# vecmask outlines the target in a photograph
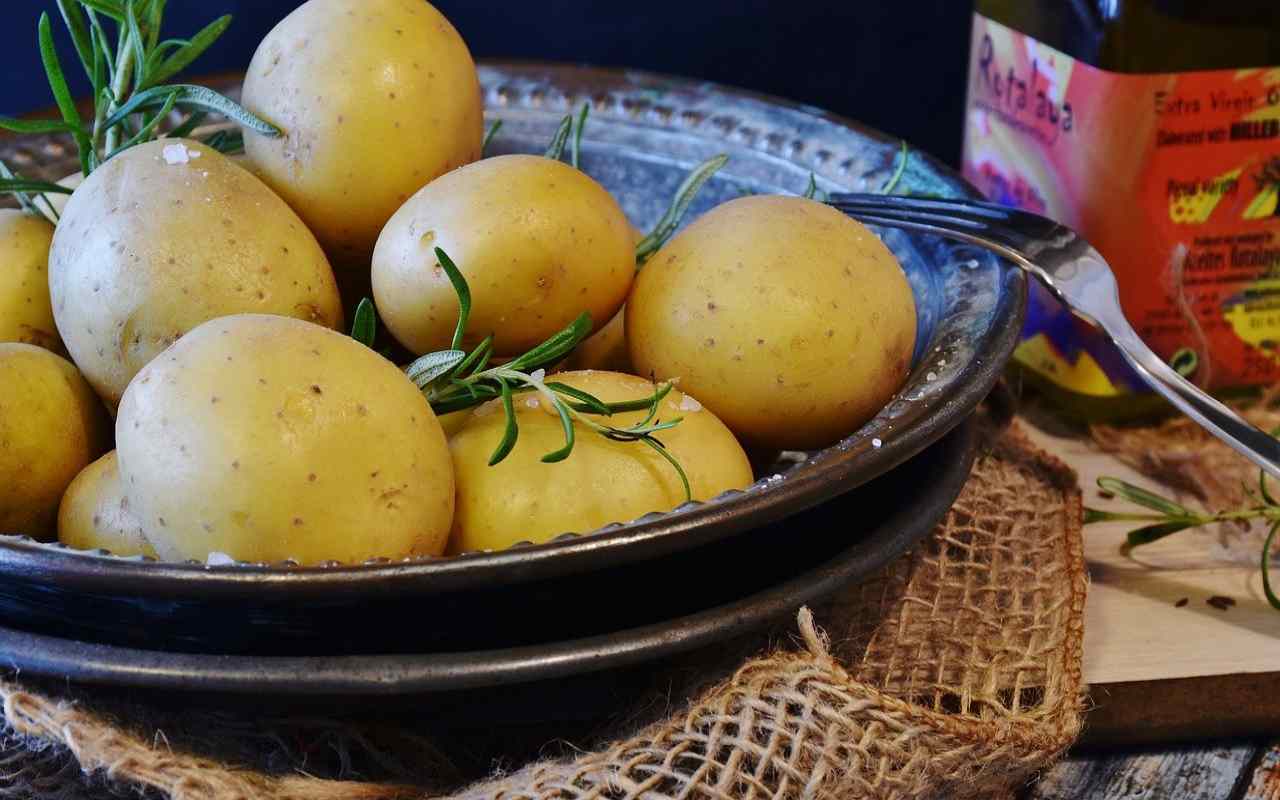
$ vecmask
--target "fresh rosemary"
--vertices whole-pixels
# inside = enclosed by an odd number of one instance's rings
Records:
[[[1217,523],[1243,524],[1253,520],[1263,520],[1271,525],[1261,552],[1260,565],[1264,594],[1272,607],[1280,611],[1280,598],[1273,590],[1269,573],[1272,547],[1280,527],[1280,504],[1268,488],[1265,472],[1260,471],[1256,490],[1246,483],[1243,488],[1249,503],[1243,508],[1213,513],[1196,512],[1177,502],[1114,477],[1100,477],[1097,486],[1105,493],[1123,498],[1154,513],[1114,512],[1085,507],[1084,524],[1114,521],[1140,522],[1144,524],[1128,533],[1124,547],[1125,552],[1184,530]],[[1280,434],[1279,428],[1272,435]]]
[[[282,135],[281,129],[247,111],[232,100],[203,86],[164,83],[198,59],[226,30],[232,17],[219,17],[188,39],[160,39],[166,0],[57,0],[58,9],[92,89],[93,118],[83,119],[73,99],[54,44],[49,14],[41,13],[37,28],[40,56],[61,120],[21,120],[0,116],[0,129],[29,134],[68,134],[75,142],[84,176],[126,149],[162,136],[190,137],[211,112],[219,114],[250,130],[272,137]],[[46,194],[72,191],[57,184],[23,178],[5,167],[0,172],[0,193],[15,194],[23,207],[34,210],[38,201],[49,207]],[[207,145],[224,152],[236,152],[244,146],[239,134],[221,131],[202,138]],[[186,112],[180,122],[165,131],[164,126],[175,109]]]

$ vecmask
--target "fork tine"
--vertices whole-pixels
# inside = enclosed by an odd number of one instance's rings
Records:
[[[829,195],[828,202],[841,205],[847,204],[878,208],[907,209],[953,214],[962,211],[972,216],[994,220],[1007,220],[1012,209],[994,204],[959,198],[941,198],[913,197],[864,193],[837,193]]]

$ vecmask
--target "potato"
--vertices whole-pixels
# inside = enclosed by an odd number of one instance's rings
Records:
[[[0,342],[19,342],[36,345],[58,353],[64,352],[55,325],[50,301],[47,265],[54,228],[45,219],[14,209],[0,209]]]
[[[37,199],[36,206],[49,221],[56,224],[58,220],[54,215],[60,216],[64,210],[71,195],[60,193],[48,193],[44,195],[48,202],[46,203]],[[79,187],[85,179],[82,172],[78,171],[67,175],[60,179],[56,183],[69,189],[73,190]]]
[[[273,139],[245,130],[245,149],[258,174],[294,207],[324,244],[340,271],[358,270],[367,285],[369,256],[384,224],[407,198],[433,178],[480,157],[483,129],[481,94],[475,66],[466,44],[445,17],[424,0],[310,0],[293,11],[268,34],[255,53],[245,79],[242,101],[246,108],[283,127],[287,136]]]
[[[239,560],[274,562],[291,558],[303,564],[438,554],[445,548],[453,511],[454,485],[449,451],[441,427],[424,396],[395,365],[347,336],[299,320],[269,315],[232,315],[200,325],[142,370],[125,394],[116,424],[120,474],[147,538],[163,559],[205,559],[215,551]]]
[[[745,441],[772,448],[807,449],[831,444],[870,419],[899,389],[909,369],[916,335],[915,298],[896,258],[869,229],[822,203],[795,197],[757,196],[732,200],[703,215],[659,250],[640,272],[627,306],[626,328],[631,357],[638,373],[664,379],[679,377],[681,388],[693,393]]]
[[[97,168],[73,194],[56,226],[50,258],[50,287],[57,326],[73,359],[109,406],[115,407],[131,378],[157,354],[201,322],[228,314],[255,312],[292,316],[333,327],[342,326],[341,306],[333,275],[319,244],[289,207],[251,174],[212,149],[192,141],[161,140],[131,148]]]
[[[490,468],[488,461],[503,432],[505,415],[491,406],[481,407],[450,441],[458,489],[450,551],[499,550],[521,541],[544,542],[564,532],[588,533],[608,523],[629,521],[649,512],[670,510],[686,500],[675,468],[644,443],[611,441],[578,424],[575,449],[564,461],[547,465],[540,457],[563,446],[563,432],[558,417],[536,395],[526,394],[516,396],[519,437],[507,459]],[[746,454],[726,427],[692,398],[674,390],[663,401],[659,419],[683,418],[678,427],[656,434],[687,471],[694,500],[708,500],[729,489],[742,489],[754,480]],[[557,374],[556,380],[591,393],[608,403],[651,395],[655,387],[643,378],[611,372],[588,371]],[[603,418],[619,428],[638,422],[645,414],[636,411]]]
[[[579,344],[566,360],[566,368],[574,370],[604,370],[628,373],[635,371],[631,363],[627,341],[625,325],[625,305],[608,322]]]
[[[395,338],[416,354],[448,347],[457,320],[458,299],[433,250],[440,246],[451,258],[469,282],[473,303],[466,343],[472,344],[493,332],[496,356],[514,356],[541,342],[587,310],[598,325],[610,319],[623,303],[634,276],[634,252],[629,225],[617,202],[596,181],[567,164],[539,156],[509,155],[486,159],[446,174],[424,187],[394,214],[379,238],[373,257],[373,289],[380,315]]]
[[[58,515],[58,540],[69,547],[85,550],[104,549],[118,556],[146,556],[157,557],[155,550],[146,539],[138,520],[132,512],[129,500],[120,481],[116,454],[113,450],[81,471],[67,489],[62,499]]]
[[[25,534],[41,540],[53,538],[60,499],[78,473],[108,448],[110,423],[100,402],[76,368],[65,359],[37,346],[19,343],[0,343],[0,533]]]

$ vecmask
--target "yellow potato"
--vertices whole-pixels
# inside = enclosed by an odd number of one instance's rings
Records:
[[[133,556],[142,555],[157,557],[155,550],[146,539],[138,520],[133,513],[119,477],[116,452],[112,451],[83,469],[68,488],[62,499],[58,515],[58,540],[67,546],[84,550],[105,549],[118,556]]]
[[[420,190],[393,216],[379,238],[373,259],[373,290],[380,314],[395,338],[417,354],[448,347],[459,311],[456,295],[433,250],[439,246],[451,257],[467,280],[474,299],[466,343],[474,343],[493,332],[496,356],[514,356],[541,342],[587,310],[598,325],[610,319],[624,301],[634,275],[634,253],[629,225],[616,201],[596,181],[567,164],[538,156],[510,155],[486,159],[440,177]]]
[[[578,345],[566,360],[565,367],[572,370],[603,370],[630,373],[635,372],[630,359],[626,335],[624,306],[607,323]]]
[[[289,316],[341,328],[342,312],[333,274],[319,244],[289,207],[254,176],[214,150],[192,141],[159,140],[129,149],[98,167],[72,195],[55,230],[49,265],[50,288],[57,326],[73,359],[109,406],[114,407],[137,370],[185,333],[204,321],[229,314],[255,312]]]
[[[870,419],[897,392],[908,373],[917,330],[913,293],[895,257],[870,230],[822,203],[795,197],[756,196],[733,200],[713,209],[667,243],[641,270],[627,305],[626,328],[631,356],[638,373],[664,379],[679,377],[681,388],[695,394],[746,442],[775,448],[804,449],[829,445]]]
[[[45,219],[14,209],[0,209],[0,342],[19,342],[36,345],[61,354],[63,349],[54,321],[50,300],[47,265],[54,228]]]
[[[273,139],[245,131],[246,152],[265,181],[292,205],[321,240],[340,270],[361,271],[367,284],[368,259],[381,228],[401,204],[431,179],[480,157],[483,121],[479,81],[467,46],[448,20],[424,0],[310,0],[293,11],[268,34],[255,53],[245,79],[242,100],[245,107],[284,128],[287,136]]]
[[[424,396],[395,365],[347,336],[295,319],[263,315],[234,315],[200,325],[141,371],[124,396],[116,424],[120,474],[147,538],[163,559],[204,559],[216,552],[244,561],[357,562],[368,558],[439,554],[445,547],[453,513],[454,485],[449,451],[441,427]]]
[[[502,435],[505,418],[501,408],[480,407],[450,442],[458,488],[450,552],[503,549],[520,541],[544,542],[564,532],[588,533],[608,523],[629,521],[650,512],[671,510],[686,500],[675,468],[645,444],[611,441],[577,423],[576,447],[564,462],[543,464],[540,457],[563,446],[563,431],[558,417],[533,394],[516,396],[519,435],[515,447],[505,460],[490,468],[487,461]],[[663,400],[658,419],[683,418],[678,427],[656,434],[687,471],[694,500],[708,500],[727,490],[749,486],[753,479],[747,456],[727,428],[709,411],[675,389]],[[607,371],[558,373],[555,379],[609,402],[646,397],[654,391],[652,383],[637,377]],[[644,417],[643,411],[605,417],[617,428],[634,424]]]
[[[0,343],[0,533],[25,534],[40,539],[51,539],[55,533],[58,508],[63,493],[78,473],[106,449],[110,428],[106,412],[80,373],[65,359],[37,346],[18,343]]]

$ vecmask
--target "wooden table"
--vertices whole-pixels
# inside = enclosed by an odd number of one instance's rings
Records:
[[[1049,771],[1021,800],[1080,798],[1115,800],[1280,800],[1280,614],[1265,603],[1257,563],[1232,562],[1215,544],[1213,533],[1181,533],[1146,547],[1130,557],[1119,552],[1128,526],[1113,522],[1086,527],[1085,554],[1091,578],[1086,614],[1084,668],[1093,704],[1079,751]],[[1101,498],[1094,484],[1098,475],[1112,475],[1155,489],[1159,485],[1094,449],[1084,437],[1029,425],[1034,441],[1079,471],[1087,505],[1117,509],[1118,500]],[[1212,596],[1232,597],[1236,604],[1224,611],[1205,602]],[[1135,750],[1134,741],[1157,742]]]

